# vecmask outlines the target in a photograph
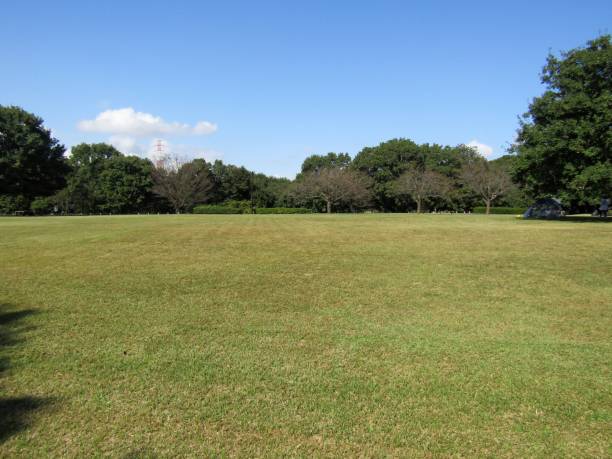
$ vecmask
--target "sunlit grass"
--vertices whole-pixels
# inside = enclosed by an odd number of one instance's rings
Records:
[[[612,224],[523,221],[511,216],[393,215],[270,215],[31,218],[0,218],[1,390],[0,456],[87,456],[93,454],[120,456],[350,456],[604,456],[612,454]]]

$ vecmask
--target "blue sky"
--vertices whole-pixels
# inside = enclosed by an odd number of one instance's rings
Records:
[[[216,158],[273,175],[293,177],[305,156],[333,151],[355,154],[362,148],[395,137],[407,137],[419,142],[454,144],[476,141],[491,148],[490,158],[499,156],[514,138],[518,115],[526,111],[530,99],[543,91],[538,78],[547,53],[574,48],[612,29],[612,3],[603,1],[421,2],[397,1],[330,1],[195,2],[3,2],[0,18],[0,105],[18,105],[39,115],[66,146],[95,141],[112,141],[124,151],[146,156],[154,139],[163,138],[169,151],[182,155]]]

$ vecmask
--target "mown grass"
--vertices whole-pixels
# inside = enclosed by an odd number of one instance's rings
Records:
[[[0,380],[0,456],[121,456],[125,457],[204,456],[576,456],[604,457],[612,455],[612,224],[524,221],[506,216],[365,215],[195,216],[0,218],[0,354],[2,361]]]

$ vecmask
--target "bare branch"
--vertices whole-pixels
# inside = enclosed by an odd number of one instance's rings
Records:
[[[167,199],[173,207],[177,213],[187,210],[195,204],[199,202],[204,202],[208,197],[209,193],[213,187],[213,180],[205,160],[195,160],[191,162],[183,162],[179,157],[166,157],[158,163],[153,171],[153,180],[154,182],[153,191],[157,194]]]

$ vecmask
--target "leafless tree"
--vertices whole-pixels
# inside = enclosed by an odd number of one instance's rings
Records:
[[[371,199],[370,185],[369,178],[358,172],[345,168],[323,168],[305,174],[303,178],[295,183],[293,190],[293,194],[298,200],[305,201],[316,199],[322,199],[326,205],[326,212],[331,213],[334,207],[341,204],[345,204],[353,211],[358,208],[367,206]]]
[[[186,162],[175,156],[170,156],[156,162],[152,175],[154,184],[153,189],[154,193],[167,199],[173,207],[176,213],[190,209],[195,204],[199,202],[204,202],[207,198],[214,185],[213,179],[205,161],[200,159],[197,159],[190,162]]]
[[[507,171],[501,167],[493,165],[484,159],[472,161],[468,163],[462,168],[461,175],[462,182],[480,196],[483,200],[486,206],[486,214],[489,214],[491,206],[494,200],[513,189],[513,184]]]
[[[351,212],[368,207],[372,202],[372,189],[373,183],[370,177],[362,173],[351,170],[346,170],[343,177],[347,191],[344,202],[349,208]]]
[[[421,213],[424,200],[433,197],[443,197],[447,195],[452,188],[452,184],[449,178],[434,171],[423,169],[415,168],[409,170],[400,176],[395,183],[395,190],[397,194],[410,196],[417,203],[417,213]]]

